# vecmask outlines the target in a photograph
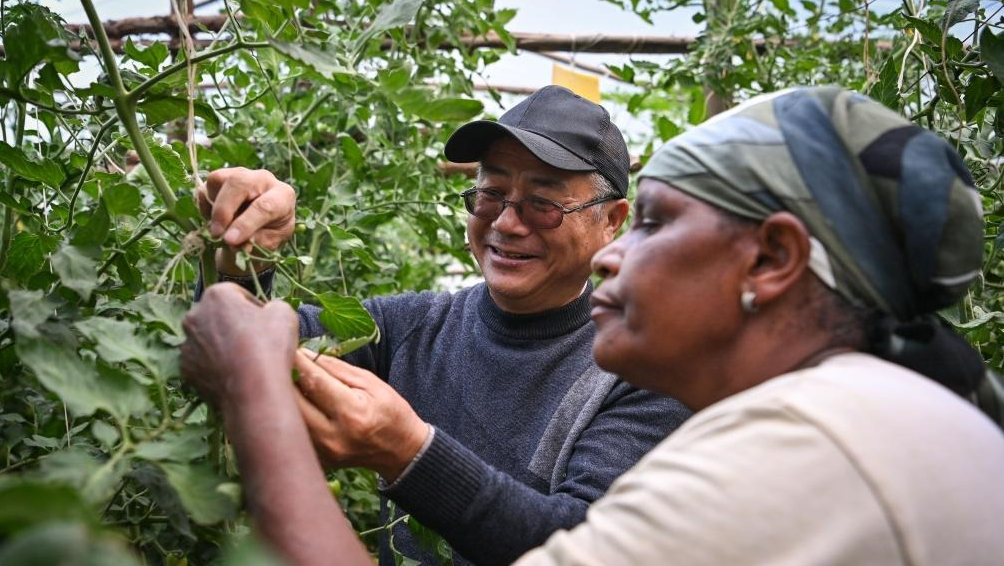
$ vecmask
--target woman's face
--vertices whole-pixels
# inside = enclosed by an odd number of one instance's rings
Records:
[[[598,364],[637,386],[669,394],[691,407],[700,408],[717,400],[726,384],[716,377],[715,367],[724,366],[743,316],[739,301],[744,273],[748,273],[753,242],[752,229],[728,223],[717,209],[660,181],[644,178],[639,185],[631,230],[593,256],[593,270],[605,280],[592,296],[592,317],[598,328],[592,352]]]

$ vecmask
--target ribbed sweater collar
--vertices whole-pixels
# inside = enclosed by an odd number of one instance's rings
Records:
[[[561,307],[537,313],[525,314],[514,314],[503,310],[492,299],[485,284],[479,285],[478,308],[480,317],[485,325],[494,332],[508,338],[517,339],[550,339],[570,333],[588,323],[590,319],[590,309],[589,298],[593,289],[590,281],[584,292],[575,300]]]

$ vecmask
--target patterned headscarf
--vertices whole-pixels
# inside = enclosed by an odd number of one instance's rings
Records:
[[[904,319],[950,305],[961,296],[980,271],[983,242],[982,209],[970,175],[956,151],[938,137],[867,97],[834,86],[790,90],[758,97],[675,138],[654,154],[638,176],[659,179],[697,198],[741,216],[759,220],[784,209],[799,217],[813,236],[810,268],[823,282],[854,303],[871,306]]]

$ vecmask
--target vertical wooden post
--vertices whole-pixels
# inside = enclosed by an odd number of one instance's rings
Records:
[[[733,11],[740,0],[703,0],[706,18],[706,34],[713,35],[719,28],[727,25]],[[715,92],[706,79],[704,88],[705,104],[705,117],[709,118],[726,110],[733,105],[731,93],[725,95]],[[722,72],[727,74],[727,69]]]

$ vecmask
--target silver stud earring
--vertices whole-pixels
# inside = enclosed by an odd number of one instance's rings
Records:
[[[741,293],[740,302],[743,312],[750,314],[754,314],[759,310],[755,304],[756,294],[754,291],[744,291]]]

